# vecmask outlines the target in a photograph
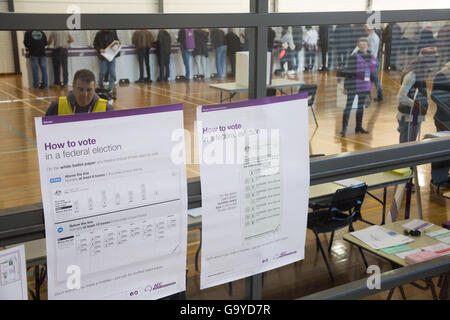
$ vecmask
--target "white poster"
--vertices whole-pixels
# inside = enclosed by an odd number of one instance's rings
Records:
[[[187,226],[187,190],[185,163],[173,163],[171,156],[173,146],[172,133],[183,128],[182,104],[108,112],[35,118],[46,235],[48,278],[48,299],[156,299],[185,290]]]
[[[26,268],[25,253],[23,244],[18,246],[0,251],[0,300],[28,300]]]
[[[200,164],[202,195],[202,227],[201,284],[202,289],[250,276],[289,264],[304,258],[304,254],[309,194],[309,164],[307,95],[297,95],[277,97],[220,105],[199,107],[197,111],[197,123],[201,160]]]

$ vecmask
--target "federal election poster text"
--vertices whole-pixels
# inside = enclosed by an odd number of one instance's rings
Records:
[[[174,143],[171,139],[173,132],[183,128],[182,105],[169,105],[156,107],[77,115],[36,118],[36,130],[46,235],[49,299],[156,299],[185,290],[187,223],[186,171],[184,162],[174,163],[170,157]]]
[[[250,276],[289,264],[304,258],[304,251],[309,191],[309,159],[307,97],[303,95],[294,95],[239,102],[222,105],[197,107],[197,134],[199,141],[201,160],[200,166],[202,193],[202,224],[201,289]]]

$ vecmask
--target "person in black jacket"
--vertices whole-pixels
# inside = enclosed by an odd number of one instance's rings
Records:
[[[24,45],[29,51],[32,70],[33,83],[33,87],[37,89],[40,88],[48,88],[48,83],[47,64],[45,52],[45,47],[47,44],[47,38],[44,32],[37,30],[33,30],[31,31],[26,31],[24,37]],[[40,68],[42,77],[42,87],[39,86],[39,79],[38,68]]]
[[[227,47],[227,55],[230,61],[231,69],[232,71],[230,76],[235,77],[236,65],[236,52],[241,50],[241,44],[239,36],[234,32],[232,28],[229,28],[227,33],[225,37],[225,39]]]
[[[434,117],[437,132],[450,130],[450,62],[447,63],[436,75],[433,82],[433,86],[431,94],[431,98],[436,104],[437,108]],[[439,187],[447,183],[450,183],[449,171],[450,165],[450,160],[432,163],[431,168],[431,185],[432,189],[437,189],[437,193],[439,193]]]
[[[330,25],[320,25],[319,28],[319,44],[321,52],[322,60],[322,65],[319,69],[319,71],[328,71],[329,69],[330,62],[332,61],[331,50],[327,55],[329,46],[328,44],[329,42]],[[327,58],[328,55],[328,60]]]
[[[337,58],[337,69],[343,69],[347,62],[348,57],[350,53],[354,48],[353,37],[353,31],[351,25],[337,25],[334,32],[333,37],[333,43]]]
[[[166,29],[160,29],[158,33],[157,39],[156,43],[159,67],[160,72],[159,81],[163,82],[167,82],[170,76],[170,66],[171,44],[171,39],[170,35]]]
[[[195,48],[193,52],[194,60],[194,70],[198,71],[194,75],[194,79],[204,79],[207,69],[206,60],[208,56],[208,50],[207,46],[209,34],[208,32],[202,29],[195,29],[194,32],[195,44]]]
[[[117,34],[116,30],[102,30],[97,32],[96,36],[95,36],[93,45],[96,50],[100,65],[99,82],[99,87],[103,89],[103,81],[106,73],[109,72],[109,85],[108,90],[111,91],[113,90],[116,79],[116,73],[115,66],[116,58],[120,56],[120,52],[109,62],[102,54],[108,46],[112,43],[119,45],[120,43]]]
[[[299,54],[303,46],[303,28],[300,26],[293,26],[292,29],[292,35],[295,48],[292,54],[293,56],[294,67],[294,71],[298,71],[298,68],[300,63],[299,58]]]
[[[226,75],[226,57],[227,47],[225,38],[225,34],[223,30],[216,28],[212,28],[214,29],[210,29],[211,39],[211,43],[215,51],[215,58],[217,74],[216,75],[217,78],[224,78]]]

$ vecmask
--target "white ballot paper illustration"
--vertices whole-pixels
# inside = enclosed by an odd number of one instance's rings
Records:
[[[103,53],[101,53],[101,55],[111,62],[117,54],[118,54],[122,47],[120,44],[114,41],[109,46],[105,48]]]
[[[197,107],[197,130],[200,160],[202,195],[202,228],[201,289],[250,276],[289,264],[304,258],[304,254],[309,192],[309,163],[307,95],[293,95],[289,96],[267,98],[221,105]]]
[[[28,300],[26,266],[24,245],[21,245],[0,251],[0,300]]]
[[[35,118],[42,195],[45,221],[48,275],[48,299],[156,299],[185,290],[186,245],[187,237],[187,191],[185,163],[174,164],[171,155],[175,142],[171,141],[173,132],[183,128],[183,118],[182,105],[171,105],[109,112]]]

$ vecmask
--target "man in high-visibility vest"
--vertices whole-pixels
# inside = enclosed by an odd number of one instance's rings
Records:
[[[107,100],[100,98],[95,91],[95,75],[90,70],[82,69],[75,73],[72,86],[73,90],[69,92],[66,96],[59,97],[59,99],[52,102],[46,113],[46,116],[57,115],[69,115],[79,113],[102,112],[113,110],[113,106],[107,102]]]

